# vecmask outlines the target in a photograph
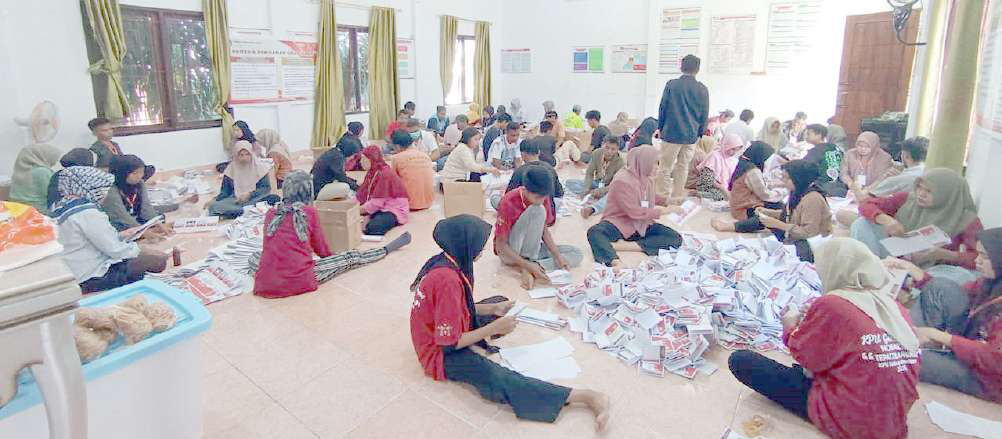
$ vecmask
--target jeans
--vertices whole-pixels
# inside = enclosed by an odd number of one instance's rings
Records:
[[[761,222],[757,215],[754,208],[750,208],[746,210],[747,219],[736,222],[734,226],[737,233],[750,233],[759,231],[765,229],[765,227]],[[767,209],[781,209],[785,206],[781,203],[769,202],[765,202],[763,206]]]
[[[543,245],[542,236],[546,226],[546,209],[540,205],[534,205],[527,208],[521,215],[512,227],[508,240],[511,247],[518,255],[526,259],[539,263],[545,271],[552,271],[559,268],[549,250]],[[564,245],[558,245],[558,253],[573,267],[579,266],[583,259],[583,253],[574,246]]]
[[[882,259],[891,255],[889,253],[880,241],[888,237],[884,230],[883,226],[875,223],[863,217],[859,217],[851,226],[850,231],[851,237],[863,243],[877,256]],[[937,278],[944,278],[952,280],[961,285],[976,280],[977,276],[976,273],[963,267],[944,264],[939,264],[926,269],[927,273]]]
[[[565,189],[573,193],[583,196],[589,191],[595,189],[599,187],[599,183],[597,180],[593,180],[590,188],[586,190],[584,180],[580,179],[571,179],[564,182]]]

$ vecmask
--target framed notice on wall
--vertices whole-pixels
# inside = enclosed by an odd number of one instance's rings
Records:
[[[754,57],[756,15],[742,15],[740,16],[715,16],[711,18],[709,57],[710,72],[721,74],[750,74],[752,69]]]
[[[410,39],[397,39],[398,79],[410,79],[415,78],[415,49],[414,40]]]
[[[531,73],[531,49],[526,48],[520,49],[502,49],[501,52],[502,73]]]
[[[242,104],[314,100],[314,61],[317,51],[317,43],[312,42],[266,39],[232,39],[230,52],[231,72],[232,104]]]
[[[645,73],[647,70],[647,44],[635,44],[633,45],[617,45],[611,46],[611,71],[614,73]]]
[[[573,48],[573,56],[572,71],[575,73],[604,73],[605,69],[605,60],[604,62],[605,52],[604,47],[599,46],[597,47],[577,47]]]
[[[701,8],[697,7],[689,8],[674,8],[662,10],[660,31],[658,68],[660,74],[680,74],[680,63],[683,57],[690,54],[697,54],[700,42]]]
[[[810,0],[808,1],[793,1],[775,2],[770,5],[770,9],[767,35],[766,58],[766,69],[770,74],[787,72],[796,66],[797,61],[813,47],[813,33],[817,31],[823,6],[821,0]]]

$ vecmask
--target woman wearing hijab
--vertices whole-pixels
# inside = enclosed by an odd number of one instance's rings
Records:
[[[352,122],[348,124],[348,130],[335,147],[329,149],[316,159],[311,171],[313,178],[313,186],[316,199],[323,201],[348,198],[359,188],[357,182],[346,174],[347,167],[346,160],[359,156],[362,146],[358,136],[362,131],[362,123]]]
[[[257,137],[260,143],[263,147],[267,158],[273,159],[278,187],[281,188],[286,177],[294,168],[291,159],[291,153],[288,146],[280,137],[277,131],[270,129],[262,129],[257,133]]]
[[[521,124],[526,122],[522,105],[519,98],[513,98],[510,103],[510,107],[508,111],[514,123]]]
[[[699,178],[700,166],[707,158],[711,154],[718,149],[718,141],[713,137],[704,135],[700,137],[693,149],[693,157],[688,168],[685,185],[685,189],[692,191],[696,190],[697,185]],[[735,157],[735,165],[737,160]]]
[[[485,348],[492,354],[498,349],[487,344],[486,340],[512,332],[516,326],[515,316],[503,317],[513,304],[509,301],[492,304],[474,304],[474,261],[480,257],[491,232],[491,225],[478,218],[464,214],[438,221],[432,236],[442,251],[426,262],[411,285],[414,296],[410,317],[411,337],[417,357],[426,375],[438,381],[454,381],[473,385],[486,400],[510,405],[518,419],[553,423],[567,404],[584,404],[595,414],[597,430],[602,431],[608,423],[610,412],[610,401],[607,395],[590,390],[572,389],[527,377],[501,366],[470,349],[474,344]]]
[[[830,124],[827,129],[828,130],[827,135],[828,142],[835,145],[844,153],[848,151],[848,138],[845,130],[842,126],[835,124]],[[877,143],[879,147],[879,138]]]
[[[767,117],[762,127],[757,136],[757,140],[762,141],[768,144],[778,151],[782,151],[787,145],[790,139],[783,133],[782,124],[777,117]]]
[[[623,138],[625,142],[629,140],[628,136],[630,128],[628,112],[619,112],[616,117],[616,119],[608,124],[611,135]]]
[[[480,126],[485,128],[494,125],[500,115],[500,114],[495,112],[495,107],[488,105],[483,108],[483,113]]]
[[[845,159],[842,163],[841,179],[855,195],[858,200],[867,198],[866,188],[877,184],[894,164],[891,155],[881,148],[879,136],[875,133],[868,131],[859,134],[854,148],[845,153]]]
[[[117,155],[110,158],[109,171],[114,177],[115,181],[103,203],[102,208],[108,216],[112,225],[116,230],[121,231],[138,227],[159,215],[150,203],[148,193],[143,179],[146,165],[140,158],[134,155]],[[158,239],[172,232],[168,225],[158,225],[147,230],[145,236]]]
[[[653,138],[654,134],[658,129],[658,120],[652,117],[645,118],[640,126],[635,130],[627,146],[628,150],[641,145],[653,145]]]
[[[53,168],[57,166],[63,153],[56,147],[46,144],[35,144],[23,147],[15,159],[13,172],[11,178],[11,184],[9,197],[10,201],[30,205],[43,214],[48,214],[47,193],[50,180],[55,172]]]
[[[94,167],[95,163],[95,154],[90,150],[86,148],[74,148],[61,157],[59,162],[63,169],[71,167],[78,166]],[[50,207],[61,199],[58,189],[58,177],[62,170],[54,172],[48,183],[47,193],[46,206]]]
[[[907,435],[907,414],[919,395],[916,388],[919,372],[919,343],[906,310],[895,301],[892,292],[896,285],[879,259],[860,243],[848,238],[833,238],[816,249],[816,268],[822,283],[823,295],[812,303],[803,316],[795,308],[782,317],[784,341],[797,365],[788,367],[755,352],[743,350],[732,353],[728,362],[732,375],[745,385],[813,424],[828,436],[837,439],[904,439]]]
[[[963,284],[974,280],[977,235],[983,228],[966,180],[956,172],[945,168],[929,169],[922,178],[917,179],[914,188],[909,192],[900,192],[889,197],[865,199],[859,206],[860,217],[851,226],[851,236],[867,245],[878,257],[887,257],[889,254],[880,241],[890,236],[900,236],[930,225],[936,226],[951,238],[951,243],[943,247],[909,255],[909,259],[937,277],[945,277]]]
[[[803,261],[814,262],[813,254],[807,239],[817,236],[829,236],[832,232],[832,214],[826,198],[816,182],[819,172],[816,165],[800,160],[796,160],[783,165],[783,185],[790,192],[789,201],[781,211],[761,208],[757,209],[757,215],[762,224],[773,232],[778,240],[795,247],[799,258]]]
[[[107,290],[141,280],[148,272],[159,273],[166,268],[167,255],[154,250],[143,249],[134,242],[124,241],[100,207],[114,183],[113,175],[92,167],[71,167],[60,172],[58,185],[61,198],[53,207],[52,215],[56,220],[59,228],[58,239],[64,250],[61,256],[76,278],[83,293]]]
[[[361,206],[363,213],[369,216],[368,220],[364,228],[364,234],[382,236],[394,227],[407,223],[409,211],[409,200],[406,188],[398,176],[384,160],[380,147],[375,145],[370,145],[363,150],[363,154],[371,163],[363,182],[359,187],[356,196]]]
[[[474,102],[469,105],[467,114],[465,114],[467,117],[469,125],[478,125],[481,121],[481,110],[480,105]]]
[[[499,175],[500,171],[477,159],[483,136],[477,128],[467,127],[463,132],[459,143],[450,153],[440,174],[441,181],[480,181],[480,176],[486,173],[490,173],[494,175]]]
[[[235,149],[237,143],[241,141],[248,142],[252,147],[252,152],[258,157],[264,157],[264,147],[259,143],[257,138],[249,126],[245,121],[239,120],[233,124],[232,132],[233,146],[231,146],[231,155],[234,156],[239,151]]]
[[[252,145],[245,141],[238,141],[235,145],[235,157],[226,168],[222,182],[220,192],[213,202],[209,204],[208,210],[211,215],[218,215],[231,220],[242,215],[244,206],[250,206],[263,201],[272,204],[280,200],[276,195],[271,194],[272,189],[268,176],[271,168],[251,152]]]
[[[1002,403],[1002,228],[994,228],[979,232],[976,264],[980,279],[962,286],[951,280],[932,276],[910,262],[891,258],[885,261],[890,267],[908,270],[916,288],[921,288],[921,294],[911,308],[911,316],[922,344],[933,348],[922,352],[922,366],[919,377],[921,381],[939,385],[987,400]]]
[[[730,179],[728,188],[730,192],[729,201],[732,216],[739,221],[732,222],[719,218],[712,218],[711,223],[712,227],[719,231],[746,233],[756,232],[765,228],[759,219],[756,209],[762,207],[769,209],[783,209],[782,194],[769,188],[764,179],[763,171],[765,163],[774,153],[774,149],[766,143],[761,141],[753,141],[740,158],[735,170]]]
[[[332,255],[318,220],[317,212],[313,205],[312,177],[305,172],[296,170],[289,174],[283,192],[283,199],[265,214],[265,234],[261,253],[252,257],[252,264],[256,272],[255,277],[254,294],[266,298],[283,298],[315,291],[320,283],[325,282],[342,273],[382,259],[389,253],[410,242],[410,236],[408,232],[384,247],[363,251],[354,250]],[[315,263],[314,254],[322,258]]]
[[[742,139],[734,133],[723,137],[718,148],[707,156],[703,161],[698,164],[699,172],[695,189],[699,197],[719,201],[726,200],[729,196],[728,185],[739,160],[737,155],[744,146]]]
[[[659,152],[655,147],[647,145],[629,150],[626,169],[617,173],[611,184],[602,220],[588,230],[587,236],[595,262],[613,267],[620,265],[620,260],[611,243],[624,239],[630,242],[636,242],[647,255],[656,256],[661,249],[678,248],[682,243],[681,236],[672,229],[655,221],[674,207],[665,208],[657,206],[659,200],[655,193],[654,175],[656,171]]]

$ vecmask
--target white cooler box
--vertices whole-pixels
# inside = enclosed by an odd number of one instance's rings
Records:
[[[176,326],[166,332],[155,334],[132,346],[122,346],[121,337],[113,343],[108,354],[83,366],[87,387],[88,428],[90,439],[194,439],[202,437],[202,376],[200,335],[211,325],[211,315],[199,300],[192,294],[178,290],[158,281],[145,280],[140,282],[86,298],[80,301],[80,307],[103,307],[122,302],[134,295],[142,293],[152,302],[166,302],[172,306],[178,317]],[[49,439],[46,414],[39,389],[26,369],[18,376],[19,386],[17,397],[0,409],[0,438],[33,439]]]

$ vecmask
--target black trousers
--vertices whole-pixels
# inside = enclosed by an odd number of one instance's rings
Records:
[[[371,214],[365,228],[364,233],[370,235],[383,236],[391,229],[399,224],[395,216],[389,212],[381,211]]]
[[[814,259],[813,252],[808,242],[802,239],[794,241],[789,244],[794,246],[798,257],[801,261],[813,263]],[[785,231],[775,229],[771,229],[775,237],[781,242],[785,242]]]
[[[788,367],[753,351],[742,350],[732,353],[728,360],[728,366],[733,376],[746,386],[759,393],[809,422],[808,409],[808,395],[812,386],[813,380],[805,375],[803,369],[800,365]]]
[[[748,218],[744,220],[741,220],[735,223],[735,231],[739,233],[750,233],[759,231],[765,229],[765,227],[761,222],[757,215],[754,208],[747,208],[746,213]],[[785,206],[783,203],[765,202],[763,206],[767,209],[781,209]]]
[[[518,418],[543,422],[554,422],[570,396],[571,389],[525,376],[502,366],[466,348],[445,353],[443,361],[446,379],[472,385],[478,390],[482,397],[493,402],[509,404]]]
[[[81,291],[85,294],[113,289],[142,280],[146,273],[162,273],[167,267],[167,254],[153,254],[141,253],[135,258],[129,259],[113,264],[103,276],[89,279],[80,284]]]
[[[587,236],[595,262],[608,265],[614,260],[618,258],[618,253],[612,248],[612,243],[625,238],[616,226],[609,222],[604,220],[589,228]],[[637,232],[632,236],[624,239],[631,242],[637,242],[645,254],[656,257],[660,249],[678,248],[682,243],[681,235],[674,230],[660,223],[653,223],[647,229],[643,238]]]

